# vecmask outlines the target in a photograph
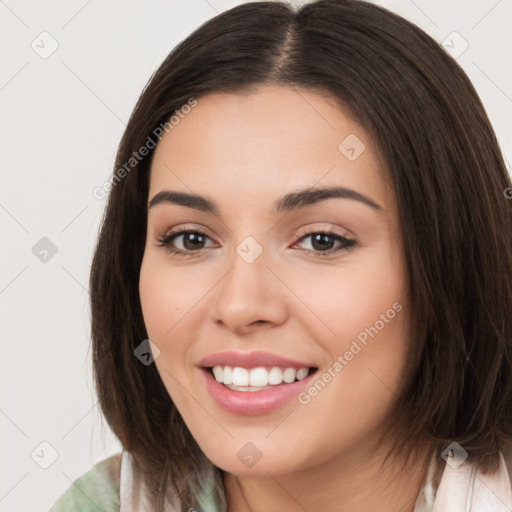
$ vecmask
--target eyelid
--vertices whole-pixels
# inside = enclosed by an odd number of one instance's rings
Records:
[[[346,230],[344,235],[341,231],[339,227],[331,223],[315,223],[321,225],[312,227],[310,223],[307,226],[299,228],[297,237],[301,238],[305,235],[313,234],[319,232],[330,232],[339,236],[343,238],[351,239],[354,235]]]
[[[185,232],[192,231],[198,231],[202,232],[211,239],[214,240],[216,237],[211,236],[211,231],[202,224],[190,223],[185,224],[181,224],[175,227],[167,229],[162,233],[164,234],[157,238],[161,238],[166,237],[172,234],[176,234],[185,231]]]

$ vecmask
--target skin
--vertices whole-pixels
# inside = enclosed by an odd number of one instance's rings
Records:
[[[140,275],[140,298],[148,336],[162,351],[155,363],[169,394],[205,455],[217,466],[230,473],[224,481],[229,496],[228,511],[311,510],[410,512],[425,477],[429,453],[426,449],[403,481],[395,477],[396,466],[380,466],[386,447],[376,441],[389,420],[388,414],[396,400],[408,346],[407,329],[408,307],[405,265],[394,193],[386,180],[385,166],[366,132],[323,94],[281,86],[264,86],[249,94],[211,94],[198,99],[198,103],[158,144],[151,167],[149,200],[166,188],[210,197],[221,210],[218,215],[164,202],[149,209],[147,239]],[[403,307],[307,405],[294,400],[272,413],[248,417],[229,413],[220,408],[207,391],[198,364],[204,356],[228,349],[247,351],[261,350],[315,364],[319,375],[328,370],[366,327],[373,326],[396,302]],[[380,212],[355,199],[334,198],[279,215],[270,213],[274,201],[300,188],[336,185],[356,190],[381,206]],[[309,234],[330,231],[356,241],[356,245],[322,257],[322,247],[313,244],[313,237],[299,239],[306,229]],[[193,254],[183,257],[171,254],[157,241],[172,230],[195,229],[207,234],[203,245],[195,246],[182,236],[174,240],[173,246]],[[238,245],[251,235],[264,250],[254,262],[248,263],[235,252]],[[352,162],[337,147],[350,134],[355,134],[367,148]],[[261,452],[261,459],[251,468],[246,467],[236,454],[249,441]],[[332,239],[327,249],[341,245]]]

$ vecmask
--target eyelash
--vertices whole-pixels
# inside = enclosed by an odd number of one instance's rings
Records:
[[[349,250],[356,245],[356,241],[342,236],[336,233],[329,231],[310,231],[301,235],[296,243],[304,240],[313,235],[320,234],[332,237],[337,241],[341,243],[342,247],[335,249],[330,249],[326,251],[305,250],[307,254],[313,256],[313,257],[324,258],[342,250]],[[202,249],[195,251],[182,251],[171,247],[170,245],[173,240],[179,236],[190,233],[209,238],[204,232],[194,229],[190,229],[186,230],[182,230],[169,233],[158,239],[159,243],[156,245],[159,247],[165,247],[170,254],[182,257],[186,257],[191,256],[201,251]]]

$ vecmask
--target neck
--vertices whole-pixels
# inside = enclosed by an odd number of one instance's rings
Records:
[[[226,475],[224,483],[227,497],[227,512],[261,512],[271,510],[286,510],[291,512],[309,510],[332,510],[338,512],[359,512],[367,510],[379,510],[379,512],[413,512],[415,503],[425,479],[432,452],[432,446],[426,442],[415,457],[411,457],[405,477],[397,478],[400,462],[396,460],[382,464],[383,456],[382,449],[342,455],[331,459],[321,465],[286,474],[274,475],[268,473],[262,476],[238,476],[231,474]]]

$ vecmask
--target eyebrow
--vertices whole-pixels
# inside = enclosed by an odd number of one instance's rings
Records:
[[[270,214],[276,215],[279,213],[292,211],[330,199],[337,198],[356,200],[368,206],[377,211],[382,211],[382,207],[374,201],[366,196],[352,189],[338,186],[331,186],[322,188],[308,188],[287,194],[275,202]],[[219,215],[220,211],[214,201],[209,198],[194,194],[178,191],[166,190],[162,190],[155,195],[149,203],[148,210],[159,204],[168,203],[179,205],[198,210],[204,212]]]

